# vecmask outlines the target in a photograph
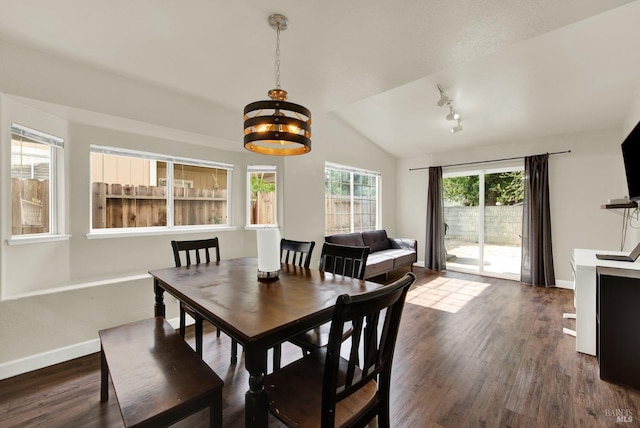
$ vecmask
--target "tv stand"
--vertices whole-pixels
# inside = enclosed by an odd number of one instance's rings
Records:
[[[638,332],[640,328],[640,318],[637,313],[640,306],[640,271],[634,270],[598,267],[597,310],[598,344],[597,355],[601,379],[608,381],[626,384],[636,388],[640,388],[640,343],[638,339]]]
[[[576,309],[576,331],[568,330],[564,332],[576,336],[576,351],[590,355],[596,356],[596,286],[597,282],[596,271],[596,266],[609,267],[634,270],[640,271],[640,258],[634,263],[596,259],[595,253],[627,254],[628,253],[606,250],[574,249],[571,257],[571,261],[574,277],[574,305]]]

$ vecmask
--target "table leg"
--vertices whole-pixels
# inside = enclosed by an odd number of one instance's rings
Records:
[[[281,361],[281,344],[279,344],[273,347],[273,370],[274,372],[279,369],[280,369]]]
[[[157,280],[154,280],[155,305],[154,312],[156,317],[157,316],[165,317],[165,313],[164,294],[165,290],[160,286]]]
[[[203,318],[196,314],[195,325],[195,342],[196,352],[202,359],[203,347]]]
[[[268,427],[268,415],[266,403],[266,395],[263,382],[266,371],[267,353],[267,349],[255,349],[245,346],[245,366],[249,374],[249,389],[245,395],[245,427]]]
[[[108,400],[109,394],[109,378],[108,367],[104,352],[101,345],[100,357],[101,363],[101,401],[103,402]]]

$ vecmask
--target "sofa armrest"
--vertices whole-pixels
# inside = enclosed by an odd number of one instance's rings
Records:
[[[412,250],[417,252],[417,240],[413,239],[403,238],[389,238],[391,248],[400,249]]]

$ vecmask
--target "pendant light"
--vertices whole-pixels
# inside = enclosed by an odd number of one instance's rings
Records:
[[[268,91],[269,100],[258,101],[248,104],[244,109],[244,147],[249,150],[260,154],[286,156],[304,154],[311,151],[311,113],[307,108],[287,101],[287,92],[280,87],[280,32],[286,30],[288,26],[288,19],[282,14],[273,14],[268,19],[269,25],[277,31],[275,66],[276,88]]]

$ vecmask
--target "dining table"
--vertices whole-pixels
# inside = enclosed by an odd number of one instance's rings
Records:
[[[245,395],[245,427],[268,427],[267,401],[263,381],[267,368],[267,351],[298,334],[330,321],[337,297],[344,294],[357,294],[370,291],[381,285],[376,283],[298,266],[282,264],[278,278],[267,281],[258,279],[258,258],[236,258],[194,265],[153,270],[148,272],[154,278],[155,316],[165,316],[164,292],[168,293],[188,305],[243,346],[245,367],[249,374],[249,388]]]

